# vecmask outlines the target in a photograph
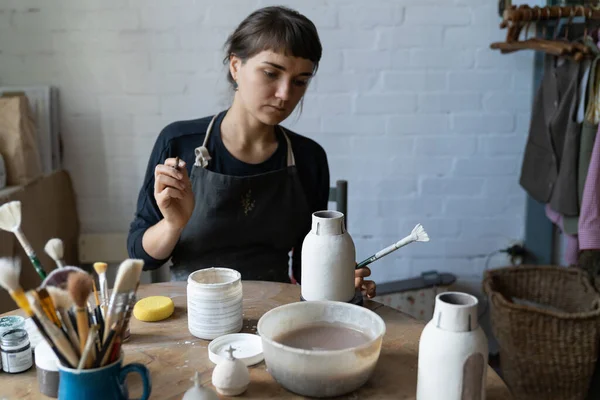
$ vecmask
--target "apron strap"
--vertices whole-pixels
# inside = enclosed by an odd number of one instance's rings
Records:
[[[195,165],[205,168],[207,167],[210,160],[212,159],[208,151],[207,146],[208,141],[209,137],[212,132],[213,125],[215,120],[217,116],[215,115],[211,121],[208,126],[203,144],[195,149]],[[295,159],[290,139],[283,128],[279,127],[284,136],[286,140],[287,146],[287,166],[295,166]]]
[[[286,140],[288,152],[287,150],[287,165],[288,167],[297,165],[295,163],[295,159],[290,139],[289,138],[284,129],[280,127],[280,129],[282,132]]]
[[[212,119],[208,126],[203,144],[195,149],[195,165],[205,168],[208,166],[208,163],[211,159],[211,157],[206,146],[208,142],[208,139],[211,133],[213,125],[217,115],[215,115]]]

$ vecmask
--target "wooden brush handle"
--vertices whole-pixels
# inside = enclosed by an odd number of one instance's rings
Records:
[[[104,340],[102,348],[96,359],[94,367],[98,368],[99,367],[106,365],[110,355],[111,355],[111,350],[114,344],[114,340],[116,336],[116,328],[114,325],[111,329],[107,330],[108,334],[106,340]]]
[[[47,275],[42,266],[35,252],[27,239],[20,228],[14,233],[17,238],[25,251],[39,276],[43,281],[47,276]]]
[[[63,324],[65,327],[70,340],[72,343],[74,348],[80,350],[80,346],[79,339],[71,322],[71,320],[66,310],[61,310],[60,313]]]
[[[87,310],[84,308],[76,307],[76,317],[80,346],[80,354],[83,354],[84,349],[86,344],[89,332],[89,322]]]

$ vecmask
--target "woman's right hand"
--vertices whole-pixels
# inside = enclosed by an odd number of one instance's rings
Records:
[[[160,164],[155,167],[155,174],[154,196],[158,206],[167,224],[174,229],[181,230],[185,227],[191,216],[194,208],[194,197],[191,182],[186,169],[186,164],[183,160],[179,160],[179,165],[177,169],[175,168],[176,158],[168,158],[164,164]]]

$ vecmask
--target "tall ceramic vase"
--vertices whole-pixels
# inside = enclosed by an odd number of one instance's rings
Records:
[[[312,228],[303,241],[302,254],[301,288],[302,298],[307,301],[318,300],[324,300],[348,302],[352,300],[355,294],[354,279],[354,273],[356,260],[354,242],[345,228],[344,214],[336,211],[319,211],[312,214]]]
[[[419,346],[418,363],[417,400],[485,400],[485,392],[488,357],[488,343],[485,334],[478,323],[477,298],[469,294],[456,292],[445,292],[437,295],[433,317],[425,327],[421,335]]]

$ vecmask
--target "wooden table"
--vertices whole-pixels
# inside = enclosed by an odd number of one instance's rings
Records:
[[[188,331],[186,308],[186,282],[176,282],[139,286],[138,298],[154,295],[164,295],[172,298],[176,308],[174,315],[165,321],[154,323],[141,322],[131,317],[131,339],[124,345],[125,362],[137,362],[145,364],[152,372],[152,399],[169,400],[181,399],[185,391],[192,386],[192,378],[196,371],[200,371],[203,384],[211,386],[211,376],[214,365],[209,359],[207,349],[208,342],[192,336]],[[418,341],[424,324],[394,309],[372,301],[367,301],[365,305],[383,318],[387,328],[379,361],[371,379],[359,391],[341,398],[348,399],[415,399],[417,374],[417,359]],[[243,285],[244,295],[244,323],[243,332],[255,333],[258,320],[269,309],[299,300],[300,292],[299,285],[245,281]],[[49,399],[39,394],[35,368],[27,372],[14,375],[0,373],[0,399]],[[250,368],[251,380],[249,388],[240,398],[255,399],[297,399],[302,398],[288,392],[273,380],[262,363]],[[512,398],[508,389],[491,367],[487,370],[487,400],[507,400]],[[140,379],[134,375],[129,381],[131,398],[138,398],[141,394]]]

